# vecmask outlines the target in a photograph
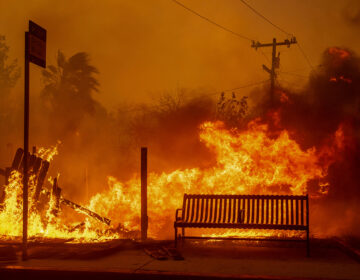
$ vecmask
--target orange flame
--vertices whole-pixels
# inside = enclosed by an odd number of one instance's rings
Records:
[[[172,225],[174,218],[174,211],[181,206],[184,193],[223,194],[303,194],[307,192],[307,183],[313,179],[321,179],[320,194],[325,195],[329,186],[325,179],[329,165],[335,160],[336,151],[342,147],[343,135],[341,129],[335,133],[332,146],[317,151],[314,147],[303,151],[298,144],[290,138],[286,130],[281,131],[276,137],[270,135],[268,125],[257,119],[249,122],[246,132],[235,129],[227,129],[222,122],[205,122],[200,127],[200,140],[216,155],[216,164],[208,168],[193,168],[160,174],[150,173],[148,180],[148,198],[149,236],[160,238],[172,236]],[[85,218],[85,222],[82,227],[76,227],[75,223],[67,223],[66,218],[60,211],[55,218],[54,211],[54,198],[50,197],[50,202],[45,210],[45,215],[38,212],[34,208],[35,203],[32,199],[35,185],[31,179],[29,185],[30,208],[29,223],[29,236],[73,238],[74,242],[93,241],[100,241],[111,238],[120,238],[125,231],[135,231],[139,229],[140,219],[140,182],[138,176],[126,182],[119,182],[115,177],[109,176],[108,181],[109,189],[92,197],[87,207],[91,210],[112,220],[112,227],[106,226],[92,219]],[[6,192],[4,207],[0,214],[0,236],[20,236],[22,228],[22,190],[21,175],[17,172],[12,172],[9,184],[5,186]],[[49,152],[44,154],[53,154]]]
[[[46,160],[50,162],[53,158],[54,156],[58,154],[58,147],[61,143],[61,141],[58,141],[57,144],[47,149],[42,147],[37,151],[37,156],[42,158],[42,159]]]
[[[183,170],[177,170],[170,173],[157,174],[151,173],[149,177],[148,191],[149,231],[152,237],[163,237],[165,232],[170,236],[175,209],[181,206],[183,193],[222,194],[269,194],[273,193],[302,194],[307,193],[307,183],[314,178],[323,180],[319,189],[319,195],[326,194],[325,187],[327,183],[325,179],[329,165],[335,160],[337,145],[319,152],[314,148],[303,151],[295,141],[290,138],[286,130],[282,131],[277,138],[269,138],[268,133],[268,126],[257,120],[250,122],[247,131],[227,130],[222,122],[206,122],[200,126],[200,140],[216,154],[217,164],[210,168],[205,169],[195,168]],[[109,190],[93,197],[90,204],[91,209],[104,215],[119,223],[126,225],[130,229],[135,230],[139,228],[140,198],[140,185],[137,177],[125,183],[118,182],[114,177],[109,177]],[[319,160],[325,155],[327,156],[325,160]],[[341,141],[341,137],[336,137],[337,141]]]

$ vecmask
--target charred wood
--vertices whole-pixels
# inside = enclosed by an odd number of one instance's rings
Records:
[[[61,203],[68,206],[77,211],[93,218],[101,222],[107,224],[105,225],[110,225],[111,221],[110,219],[102,217],[98,214],[86,208],[71,201],[63,198],[60,199]]]
[[[53,185],[52,194],[55,200],[55,205],[53,210],[53,214],[56,216],[58,215],[60,204],[61,188],[58,187],[57,182],[57,178],[54,178],[53,183]]]
[[[41,167],[37,180],[36,186],[35,193],[34,197],[36,201],[39,199],[39,196],[45,179],[47,172],[49,168],[49,162],[44,160],[43,159],[41,166]]]
[[[24,149],[18,148],[15,155],[14,160],[13,160],[11,168],[14,169],[19,170],[20,168],[20,164],[22,160],[24,151],[22,150]]]
[[[78,224],[69,229],[69,232],[73,232],[79,229],[81,230],[84,229],[85,225],[85,222],[82,222]]]

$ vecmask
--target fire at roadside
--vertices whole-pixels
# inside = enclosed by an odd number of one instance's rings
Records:
[[[351,234],[355,233],[360,223],[357,216],[360,193],[357,179],[360,172],[360,111],[360,62],[356,55],[349,50],[333,47],[323,53],[322,65],[311,73],[308,83],[302,92],[295,93],[288,89],[277,87],[276,103],[272,106],[268,103],[267,88],[257,89],[253,96],[262,96],[246,115],[241,113],[242,118],[235,124],[224,119],[206,119],[210,115],[208,110],[198,111],[204,115],[193,117],[202,122],[189,125],[187,108],[194,108],[194,101],[187,103],[178,111],[179,115],[171,124],[167,118],[160,119],[159,131],[149,131],[140,136],[145,138],[157,132],[158,141],[163,144],[169,140],[165,131],[161,131],[163,122],[164,127],[179,124],[178,129],[181,136],[176,142],[188,141],[188,134],[197,132],[199,141],[195,144],[190,142],[192,148],[201,147],[206,159],[198,166],[194,166],[195,161],[191,159],[192,166],[159,172],[150,172],[148,180],[148,196],[149,236],[155,238],[171,238],[175,209],[179,207],[184,193],[221,194],[288,194],[299,195],[309,193],[311,201],[311,226],[316,235]],[[62,206],[56,212],[54,200],[50,200],[45,212],[33,211],[29,217],[29,235],[56,238],[71,238],[76,242],[85,242],[121,238],[126,234],[138,231],[140,222],[140,182],[138,174],[134,174],[130,179],[121,180],[112,175],[108,177],[108,187],[100,191],[90,198],[85,208],[111,220],[110,226],[90,217],[82,217],[83,221],[74,221],[67,209]],[[3,209],[0,213],[0,236],[21,236],[21,174],[13,172],[6,189]],[[258,233],[250,232],[227,232],[228,235],[253,235]],[[30,190],[36,190],[30,179]],[[272,231],[259,234],[277,234]],[[161,162],[166,162],[166,158],[162,158]],[[181,121],[188,123],[182,126]],[[61,182],[61,175],[57,181]]]

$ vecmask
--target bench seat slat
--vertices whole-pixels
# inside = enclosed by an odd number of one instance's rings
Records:
[[[231,212],[231,206],[230,204],[231,200],[229,199],[225,199],[226,211],[224,209],[224,221],[225,223],[229,223],[230,222],[229,220],[230,216],[229,213],[229,209]]]
[[[195,201],[195,206],[196,204],[195,208],[196,212],[195,210],[195,218],[194,222],[199,222],[199,214],[200,202],[200,198],[196,198]]]
[[[234,209],[234,205],[233,205],[235,201],[234,199],[228,199],[228,215],[227,222],[230,223],[233,219],[232,215],[233,211],[232,210]]]
[[[250,213],[251,218],[250,219],[250,223],[253,224],[255,223],[254,218],[254,213],[255,209],[254,205],[255,201],[255,198],[251,198],[250,201],[251,208]]]
[[[294,222],[294,201],[292,198],[290,201],[291,205],[290,210],[291,208],[291,223],[293,226]]]
[[[258,198],[256,200],[255,211],[256,209],[256,218],[255,222],[256,224],[260,224],[260,210],[261,200],[262,199]]]
[[[286,210],[286,225],[290,224],[289,223],[289,201],[287,200],[285,200],[285,204],[286,208],[285,206]]]
[[[300,212],[301,216],[300,215],[301,218],[301,225],[304,225],[304,201],[302,200],[300,200],[301,206],[301,214]]]
[[[185,212],[186,210],[185,205],[186,207],[187,196],[188,195],[184,194],[183,202],[182,213],[182,219],[184,222],[186,213]]]
[[[233,202],[233,206],[232,211],[233,209],[232,219],[232,223],[235,223],[236,219],[236,211],[237,207],[238,199],[232,199],[231,201]]]
[[[241,198],[237,199],[238,203],[237,208],[237,218],[236,222],[240,222],[242,217],[241,218],[240,213],[241,209],[244,209],[244,203],[242,198],[240,199]],[[245,216],[244,214],[244,218],[245,220]]]
[[[273,222],[273,201],[271,197],[269,200],[269,216],[270,214],[269,219],[269,224],[272,224]]]
[[[264,224],[264,201],[265,200],[261,199],[261,213],[260,217],[261,215],[260,224]]]
[[[296,204],[296,210],[295,208],[296,219],[296,225],[300,224],[299,223],[299,213],[298,209],[299,211],[298,207],[299,201],[298,199],[295,200]]]
[[[281,208],[280,212],[281,210],[281,215],[280,224],[283,225],[284,211],[283,202],[285,201],[282,199],[280,199],[280,203],[281,205],[280,210]]]
[[[210,212],[209,221],[207,222],[211,223],[212,222],[213,210],[213,198],[210,198]]]
[[[205,215],[204,222],[207,222],[208,221],[208,217],[209,203],[209,199],[207,198],[205,198]]]
[[[246,212],[246,220],[243,222],[246,223],[248,224],[250,219],[250,207],[249,198],[245,198],[244,201],[245,205],[244,203],[244,208]]]
[[[307,228],[306,226],[296,225],[265,225],[255,224],[229,223],[189,223],[178,221],[179,222],[175,222],[176,227],[183,227],[204,228],[229,228],[250,229],[270,229],[289,230],[306,230]]]
[[[190,217],[190,207],[191,199],[190,201],[189,197],[187,197],[186,202],[187,206],[186,204],[186,210],[187,208],[186,213],[186,221],[188,221]]]
[[[214,216],[213,221],[210,221],[214,223],[217,221],[218,204],[219,198],[215,198],[214,201]]]
[[[190,200],[191,204],[190,208],[191,208],[190,222],[193,222],[194,214],[195,203],[195,199],[192,199]]]
[[[201,205],[200,212],[200,216],[199,221],[202,222],[203,222],[203,218],[204,214],[203,216],[204,212],[204,198],[200,198]]]
[[[275,215],[276,213],[275,218],[275,224],[278,224],[278,214],[279,210],[278,203],[279,202],[278,199],[275,199]]]
[[[222,204],[225,204],[225,199],[221,198],[220,201],[220,207],[219,214],[218,223],[223,223],[224,221],[225,216],[224,213],[226,209],[226,206]]]

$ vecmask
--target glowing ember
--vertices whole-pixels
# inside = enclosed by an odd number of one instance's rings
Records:
[[[338,78],[336,77],[332,77],[328,80],[331,82],[335,82],[342,81],[349,84],[352,83],[352,80],[348,78],[346,78],[343,76],[339,76]]]

